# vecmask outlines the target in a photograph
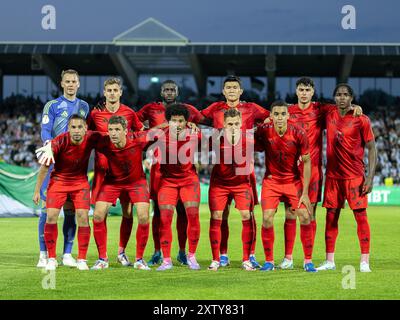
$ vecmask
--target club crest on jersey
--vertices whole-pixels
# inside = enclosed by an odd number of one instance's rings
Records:
[[[44,115],[42,119],[42,123],[45,124],[49,123],[49,119],[48,115]]]
[[[61,115],[63,117],[67,118],[68,116],[68,112],[67,111],[63,111]]]
[[[82,117],[85,117],[85,111],[82,109],[81,110],[80,108],[79,113]]]

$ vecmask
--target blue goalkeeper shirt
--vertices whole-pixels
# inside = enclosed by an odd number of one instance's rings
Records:
[[[73,101],[66,99],[63,95],[58,98],[50,101],[45,105],[42,116],[41,129],[41,138],[43,142],[50,140],[54,138],[60,134],[64,133],[68,131],[68,121],[71,116],[75,114],[78,114],[86,118],[89,112],[89,107],[88,103],[82,100],[77,98]]]

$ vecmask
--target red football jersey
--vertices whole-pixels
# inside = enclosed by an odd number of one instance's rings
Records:
[[[365,144],[374,139],[374,135],[372,129],[369,118],[364,115],[357,117],[353,117],[353,111],[349,111],[345,116],[341,117],[338,108],[327,116],[327,168],[326,172],[328,177],[339,179],[351,179],[365,175],[364,154]]]
[[[174,138],[170,137],[170,133],[169,126],[163,129],[164,134],[157,139],[157,144],[160,145],[163,150],[156,149],[159,156],[160,166],[160,171],[163,178],[167,178],[180,179],[189,177],[197,174],[194,161],[195,152],[200,151],[201,136],[201,132],[195,133],[191,133],[191,129],[187,128],[185,138],[182,140],[177,140]]]
[[[142,165],[142,153],[147,144],[146,132],[142,132],[134,136],[128,134],[126,146],[120,149],[113,144],[108,136],[103,137],[97,144],[96,149],[97,150],[105,155],[108,159],[109,168],[105,179],[105,183],[109,184],[126,185],[134,183],[134,182],[145,178]]]
[[[232,186],[236,186],[241,184],[250,182],[250,174],[254,169],[254,135],[246,132],[242,130],[240,141],[233,145],[223,136],[220,137],[219,154],[219,161],[214,166],[212,170],[210,184],[219,184]],[[215,147],[210,143],[211,148]],[[212,141],[211,137],[209,141]]]
[[[299,169],[297,163],[300,156],[308,154],[310,153],[308,140],[306,132],[302,129],[293,124],[288,123],[287,130],[282,137],[279,136],[274,127],[273,123],[258,126],[255,136],[257,150],[261,150],[265,151],[265,165],[266,167],[265,178],[271,175],[274,180],[284,183],[292,183],[300,179]]]
[[[163,123],[166,123],[167,121],[165,117],[165,113],[166,107],[162,102],[154,102],[146,105],[141,108],[137,113],[138,118],[143,122],[147,120],[149,121],[149,128],[152,128]],[[198,110],[193,106],[188,104],[184,104],[189,111],[189,117],[188,122],[192,122],[196,124],[200,122],[204,117],[199,110]]]
[[[242,129],[253,129],[256,124],[264,121],[270,114],[270,112],[262,107],[254,103],[248,102],[240,102],[237,108],[242,114]],[[224,126],[224,112],[230,108],[226,102],[220,101],[212,104],[201,112],[205,117],[213,121],[213,127],[217,129],[222,129]]]
[[[318,102],[311,102],[311,105],[306,109],[301,109],[298,104],[296,104],[289,106],[288,111],[290,116],[290,120],[298,126],[305,130],[309,141],[311,161],[312,165],[317,166],[322,166],[322,145],[323,131],[325,128],[325,123],[327,114],[332,111],[336,108],[336,106],[327,104],[323,105]]]
[[[109,119],[113,116],[122,116],[126,118],[127,122],[127,126],[128,130],[135,131],[140,131],[143,127],[143,126],[134,110],[125,105],[121,104],[119,108],[113,113],[105,109],[101,111],[96,109],[92,110],[88,118],[88,126],[90,130],[94,130],[102,132],[108,132],[108,123]]]
[[[69,132],[63,133],[52,140],[52,149],[55,161],[54,167],[51,173],[51,179],[59,181],[63,181],[64,184],[75,184],[78,182],[87,182],[87,172],[90,155],[98,140],[103,136],[100,132],[88,131],[80,145],[73,145],[71,142],[71,138]]]

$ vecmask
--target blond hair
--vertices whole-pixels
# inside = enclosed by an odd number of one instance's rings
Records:
[[[106,86],[116,84],[121,88],[122,88],[122,83],[120,79],[115,77],[111,77],[113,78],[109,78],[104,81],[104,88],[105,90]]]
[[[72,74],[77,76],[79,80],[79,75],[77,71],[72,69],[66,69],[68,70],[63,70],[61,74],[61,80],[62,80],[65,74]]]

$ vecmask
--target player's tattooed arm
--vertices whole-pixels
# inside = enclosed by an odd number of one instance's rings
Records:
[[[40,199],[40,190],[44,180],[48,172],[49,168],[49,166],[42,165],[39,170],[35,187],[33,197],[32,199],[36,206],[37,204],[38,206]]]
[[[375,142],[375,140],[372,140],[368,142],[367,141],[366,146],[368,150],[368,174],[363,185],[362,189],[362,193],[363,195],[367,194],[371,192],[373,187],[373,178],[374,178],[377,161],[377,152]]]
[[[304,181],[303,186],[303,191],[299,201],[298,208],[300,207],[301,203],[303,203],[306,207],[309,214],[313,213],[312,212],[311,204],[310,200],[308,196],[308,192],[311,174],[311,162],[310,155],[309,153],[301,156],[304,165],[303,180]]]

